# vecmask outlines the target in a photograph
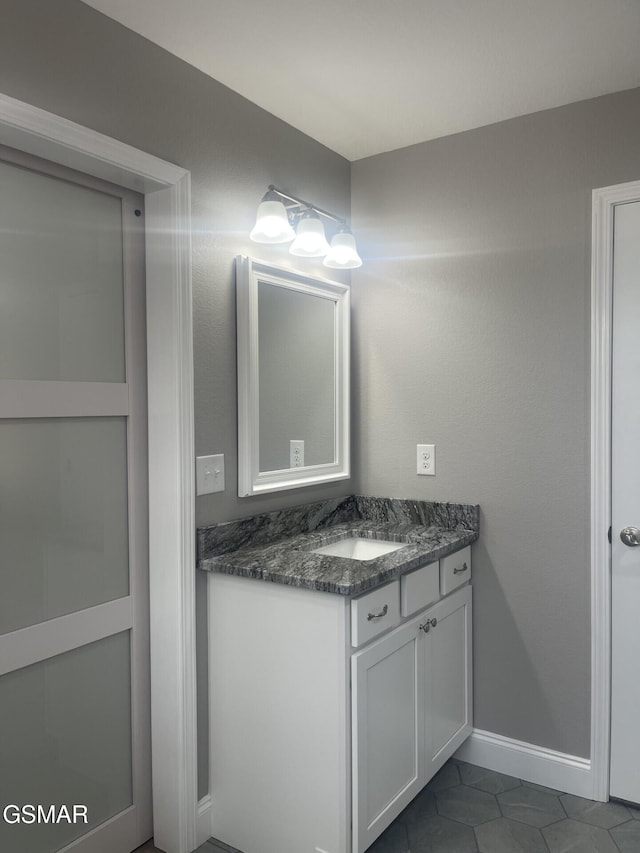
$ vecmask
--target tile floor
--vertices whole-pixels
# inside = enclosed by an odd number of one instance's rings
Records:
[[[640,810],[617,803],[599,803],[529,783],[451,759],[366,853],[640,853]],[[241,853],[211,838],[196,853]],[[139,853],[154,853],[154,846],[144,846]]]
[[[240,851],[214,839],[210,839],[199,847],[195,853],[240,853]],[[151,840],[144,845],[136,849],[133,853],[163,853],[153,845],[153,841]]]

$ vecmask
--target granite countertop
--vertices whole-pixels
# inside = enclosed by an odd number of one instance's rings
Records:
[[[324,502],[200,529],[198,533],[198,569],[231,574],[348,596],[357,595],[449,554],[477,540],[479,533],[479,507],[470,505],[444,504],[351,496],[345,499]],[[370,560],[362,560],[312,553],[312,549],[344,539],[348,535],[407,543],[404,547]]]

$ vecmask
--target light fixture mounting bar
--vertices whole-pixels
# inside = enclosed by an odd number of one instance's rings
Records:
[[[304,200],[286,193],[285,193],[273,185],[269,185],[268,190],[278,195],[282,198],[292,202],[302,209],[310,210],[336,222],[342,226],[347,227],[347,220]]]

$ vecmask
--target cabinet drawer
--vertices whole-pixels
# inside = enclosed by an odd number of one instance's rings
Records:
[[[471,550],[469,545],[467,547],[440,560],[440,580],[441,594],[446,595],[453,590],[471,580]]]
[[[409,616],[438,600],[440,593],[440,586],[439,563],[436,561],[400,577],[401,612],[403,617]]]
[[[399,595],[399,581],[395,580],[351,602],[351,641],[353,647],[358,647],[400,622]]]

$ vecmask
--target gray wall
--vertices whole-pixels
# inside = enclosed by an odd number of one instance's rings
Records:
[[[197,499],[197,521],[199,525],[352,492],[351,482],[246,499],[237,498],[237,463],[234,256],[243,253],[282,262],[282,248],[259,247],[248,240],[258,203],[270,182],[343,216],[349,216],[349,162],[156,46],[76,0],[3,0],[0,33],[0,91],[109,135],[191,170],[192,186],[195,383],[195,442],[197,455],[224,452],[226,464],[226,492]],[[207,755],[205,689],[201,689],[199,740],[201,757]],[[204,582],[199,578],[198,597],[199,651],[203,650]],[[200,687],[206,688],[206,657],[199,655]],[[299,266],[306,271],[320,273],[323,269],[318,260]],[[206,792],[206,762],[201,762],[199,788]]]
[[[481,504],[481,537],[474,554],[475,725],[479,728],[579,756],[590,755],[589,397],[590,227],[591,189],[640,178],[640,93],[638,89],[539,113],[352,163],[352,222],[366,264],[352,275],[355,348],[354,382],[358,430],[354,442],[360,489],[364,494],[472,502]],[[437,477],[416,477],[415,444],[434,442],[437,447]]]

